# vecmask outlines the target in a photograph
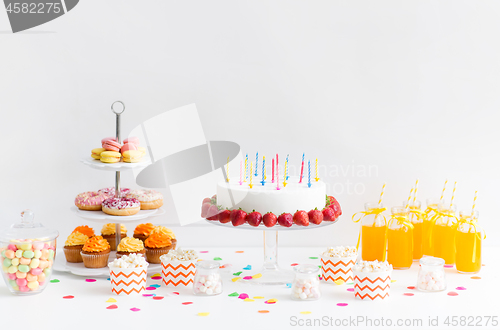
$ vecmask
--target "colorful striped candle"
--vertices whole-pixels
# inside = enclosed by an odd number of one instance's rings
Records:
[[[279,161],[278,154],[276,154],[276,178],[277,186],[277,190],[280,190],[279,181]]]
[[[273,157],[272,162],[272,182],[273,184],[275,180],[274,177],[275,179],[274,173],[275,175],[274,171],[275,173],[275,162]]]
[[[265,183],[265,156],[263,156],[262,171],[262,180],[261,182],[263,186]]]
[[[284,187],[286,187],[287,183],[286,180],[287,182],[287,169],[288,159],[288,155],[285,161],[284,175],[283,186]]]
[[[303,174],[304,166],[304,158],[305,154],[303,153],[301,166],[301,170],[299,183],[302,183]]]
[[[256,154],[256,161],[255,170],[255,174],[253,175],[258,176],[258,151]]]
[[[253,187],[252,180],[253,176],[251,175],[250,174],[249,183],[249,188],[252,189]],[[252,173],[253,164],[251,161],[250,166],[250,173]]]
[[[315,179],[316,183],[319,179],[318,174],[318,160],[316,157],[315,164],[315,175],[316,173]]]
[[[287,154],[285,165],[285,173],[286,179],[288,182],[289,178],[288,171],[288,166],[289,154]]]
[[[244,181],[245,183],[248,178],[248,154],[246,154],[245,163],[245,176]]]
[[[311,185],[311,168],[310,159],[308,162],[308,186],[310,189]]]

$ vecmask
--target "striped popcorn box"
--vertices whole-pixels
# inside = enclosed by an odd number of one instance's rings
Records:
[[[193,282],[194,277],[196,269],[195,264],[196,260],[191,260],[183,261],[175,260],[163,261],[163,259],[161,263],[162,271],[162,280],[165,285],[170,286],[186,286]]]
[[[134,293],[138,294],[146,290],[147,267],[130,268],[126,268],[110,267],[110,271],[111,291],[119,295],[129,295]]]
[[[352,266],[355,264],[357,256],[355,255],[351,257],[331,257],[321,256],[321,261],[322,279],[327,283],[333,283],[338,280],[343,280],[344,282],[353,281],[352,270]]]
[[[392,269],[391,271],[373,272],[365,272],[353,271],[355,285],[354,286],[355,297],[362,300],[367,300],[372,301],[379,300],[383,300],[389,297],[390,293],[391,277]]]

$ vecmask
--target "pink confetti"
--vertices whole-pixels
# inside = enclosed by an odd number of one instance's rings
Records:
[[[445,268],[452,268],[455,266],[451,265],[444,265]]]
[[[337,306],[343,307],[348,306],[348,303],[337,303]]]
[[[291,267],[296,266],[300,264],[297,263],[293,263],[289,266],[293,266]]]
[[[96,279],[87,279],[84,281],[89,282],[96,282]]]
[[[136,307],[129,309],[134,312],[140,311],[140,309],[138,308],[134,308]]]
[[[354,292],[354,288],[348,288],[347,291],[352,292]]]
[[[415,286],[408,286],[407,289],[414,290],[415,288]]]
[[[414,294],[412,293],[405,293],[402,295],[409,296],[414,296]]]
[[[177,295],[179,295],[179,292],[172,292],[172,294]]]
[[[210,251],[199,251],[199,253],[208,253]]]
[[[252,276],[246,276],[242,278],[245,280],[251,280],[252,278]]]
[[[108,309],[116,309],[119,307],[115,304],[111,304],[113,305],[109,305],[108,307],[105,308]]]
[[[155,277],[151,277],[151,279],[156,280],[160,280],[163,278],[160,276],[153,276]]]
[[[69,296],[63,296],[63,299],[72,299],[75,297],[71,295],[67,295]]]
[[[156,290],[156,287],[155,287],[149,286],[151,287],[146,287],[146,290]]]
[[[155,300],[161,300],[165,298],[162,296],[156,296],[152,298]]]
[[[240,299],[244,299],[249,298],[248,294],[244,293],[242,293],[237,297]]]
[[[183,302],[182,304],[185,305],[189,305],[194,303],[192,302]]]
[[[152,294],[143,294],[144,297],[151,297],[155,295]]]
[[[448,295],[451,296],[458,296],[458,293],[451,291],[453,292],[448,292]]]
[[[456,290],[468,290],[464,287],[457,287]]]

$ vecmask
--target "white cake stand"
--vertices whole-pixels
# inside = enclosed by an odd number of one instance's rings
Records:
[[[264,263],[259,272],[263,276],[242,283],[265,285],[279,285],[293,282],[294,272],[292,271],[282,269],[278,264],[278,255],[277,251],[278,245],[278,231],[289,231],[322,228],[338,222],[339,218],[334,221],[323,221],[320,225],[311,224],[305,227],[293,224],[291,227],[284,227],[277,224],[272,227],[266,227],[261,223],[257,228],[246,223],[240,226],[233,226],[231,222],[223,224],[217,221],[206,220],[208,223],[222,227],[246,230],[259,230],[263,231],[264,241]]]

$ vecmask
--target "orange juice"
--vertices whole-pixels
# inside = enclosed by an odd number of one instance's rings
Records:
[[[393,215],[388,225],[388,232],[387,236],[388,242],[387,261],[392,265],[394,269],[406,269],[410,268],[413,261],[413,231],[411,222],[408,219],[408,214],[404,207],[393,207],[391,211]]]
[[[456,248],[456,267],[458,272],[463,273],[476,273],[480,271],[481,267],[481,252],[483,233],[481,229],[477,224],[479,214],[476,210],[473,216],[464,214],[464,212],[460,212],[460,216],[459,225],[457,229],[455,240]]]
[[[456,229],[450,225],[442,224],[436,224],[433,229],[432,236],[432,240],[434,251],[434,256],[440,258],[444,259],[446,265],[451,265],[455,264],[455,237]]]
[[[362,225],[362,260],[368,261],[372,261],[376,260],[380,261],[385,260],[385,242],[386,226],[374,226]]]
[[[427,208],[425,212],[427,214],[423,220],[422,231],[422,249],[423,255],[428,256],[434,256],[434,252],[431,238],[432,234],[432,230],[433,224],[431,220],[434,216],[440,204],[439,199],[427,199]]]
[[[421,204],[419,201],[414,201],[410,206],[409,220],[414,225],[413,232],[413,260],[419,260],[423,255],[423,233],[424,217],[425,213],[422,213],[420,208]]]

